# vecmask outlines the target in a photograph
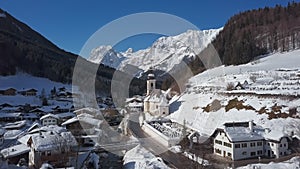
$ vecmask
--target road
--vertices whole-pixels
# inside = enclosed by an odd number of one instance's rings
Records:
[[[174,153],[170,151],[164,146],[152,138],[146,133],[142,130],[139,124],[138,120],[139,114],[137,113],[131,113],[129,118],[128,127],[129,129],[135,137],[139,139],[141,145],[152,153],[162,158],[167,165],[173,168],[179,169],[186,168],[194,168],[192,169],[204,168],[201,165],[189,159],[181,154]],[[163,152],[162,151],[162,150],[167,150]],[[147,138],[148,139],[143,139],[143,138]]]

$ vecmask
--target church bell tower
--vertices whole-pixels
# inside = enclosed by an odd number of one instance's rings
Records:
[[[148,76],[147,77],[147,96],[150,95],[151,92],[155,89],[156,89],[156,81],[153,69],[154,68],[150,67]]]

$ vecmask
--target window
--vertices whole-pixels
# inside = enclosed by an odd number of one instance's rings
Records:
[[[219,149],[215,149],[215,151],[217,154],[221,154],[221,150]]]
[[[280,152],[280,155],[282,155],[282,152]]]
[[[47,152],[47,156],[51,156],[51,151],[47,151],[46,154]]]
[[[271,146],[274,146],[274,143],[272,143]]]
[[[245,148],[247,147],[247,143],[242,143],[242,147]]]
[[[218,144],[222,145],[222,141],[218,140],[215,140],[215,143]]]
[[[286,147],[286,144],[284,144],[284,147]]]
[[[250,143],[250,147],[255,147],[255,142],[251,142],[253,143]]]
[[[262,155],[263,153],[263,151],[262,150],[258,150],[257,153],[258,155]]]
[[[232,148],[231,147],[233,146],[229,143],[224,142],[224,146]]]
[[[250,155],[252,156],[256,156],[256,152],[251,152]]]
[[[247,155],[247,152],[245,151],[241,153],[243,154],[241,155]]]
[[[231,157],[232,154],[229,152],[227,154],[228,157]]]
[[[235,148],[240,148],[240,144],[235,144]]]
[[[262,146],[262,142],[257,142],[257,146]]]
[[[280,147],[282,147],[282,144],[280,144]]]

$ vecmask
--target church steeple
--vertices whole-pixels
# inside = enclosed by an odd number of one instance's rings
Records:
[[[151,92],[155,89],[156,89],[156,81],[153,68],[151,67],[150,66],[149,72],[147,78],[147,96],[150,95]]]

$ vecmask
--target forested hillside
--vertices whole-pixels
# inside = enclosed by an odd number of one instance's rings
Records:
[[[66,83],[72,83],[72,75],[76,60],[79,56],[63,50],[59,48],[51,42],[25,24],[19,21],[6,12],[0,9],[0,75],[14,75],[19,71],[28,73],[35,76],[47,78],[51,80]],[[96,87],[98,92],[109,94],[110,92],[110,85],[111,79],[115,70],[101,64],[99,65],[89,62],[82,58],[83,65],[88,69],[84,71],[89,71],[93,67],[99,67],[96,78]],[[135,79],[136,88],[140,89],[145,87],[141,85],[142,81]]]

